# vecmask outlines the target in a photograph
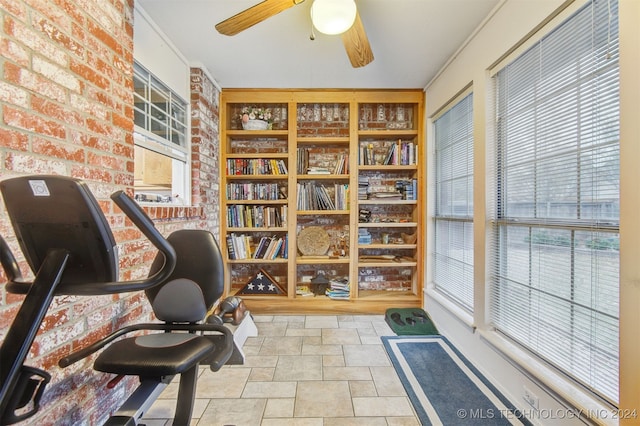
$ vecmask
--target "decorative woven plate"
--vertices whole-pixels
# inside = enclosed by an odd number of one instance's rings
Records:
[[[298,233],[297,240],[297,245],[299,250],[303,255],[316,256],[325,255],[329,249],[330,243],[330,238],[328,233],[321,226],[307,226]]]

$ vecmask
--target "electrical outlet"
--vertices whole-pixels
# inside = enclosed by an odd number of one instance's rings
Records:
[[[536,410],[539,410],[539,399],[535,394],[531,392],[528,388],[524,387],[523,399],[533,408]]]

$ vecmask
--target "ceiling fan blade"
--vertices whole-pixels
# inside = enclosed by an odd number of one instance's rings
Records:
[[[230,36],[235,35],[246,29],[267,19],[304,1],[296,0],[265,0],[219,23],[215,26],[216,30],[221,34]]]
[[[342,34],[342,40],[351,63],[354,68],[362,67],[375,60],[363,25],[358,12],[356,12],[356,18],[354,23],[351,28]]]

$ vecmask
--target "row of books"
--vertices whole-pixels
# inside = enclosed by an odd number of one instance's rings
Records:
[[[389,185],[383,185],[379,183],[370,183],[369,178],[365,176],[358,176],[358,199],[361,200],[373,199],[384,200],[417,200],[417,179],[406,179],[396,180],[393,186]]]
[[[349,206],[349,185],[336,183],[332,187],[314,182],[302,182],[297,184],[297,210],[348,210]]]
[[[227,207],[227,227],[245,227],[256,228],[283,227],[287,226],[287,220],[288,206],[285,205],[279,206],[243,205],[231,205]]]
[[[309,161],[310,151],[308,147],[300,147],[297,151],[297,174],[349,174],[349,157],[348,153],[339,153],[332,167],[322,166],[311,166]]]
[[[336,277],[329,280],[329,286],[325,292],[326,296],[332,299],[341,300],[348,300],[350,296],[350,290],[349,281],[348,277]]]
[[[252,257],[255,259],[268,259],[272,260],[279,257],[284,258],[288,258],[288,235],[285,235],[281,237],[272,236],[274,237],[262,237],[256,247]]]
[[[288,258],[288,235],[280,236],[262,237],[258,243],[254,246],[253,238],[251,235],[231,233],[226,236],[228,256],[230,260],[251,259],[259,259],[272,260],[279,257],[284,258]]]
[[[226,171],[227,175],[285,175],[288,173],[285,161],[281,159],[269,159],[263,158],[253,159],[229,158],[226,162]]]
[[[226,184],[226,196],[227,200],[271,200],[286,199],[286,192],[284,187],[277,183],[237,183],[235,182]]]
[[[418,157],[418,145],[411,142],[399,140],[397,142],[389,144],[385,150],[380,153],[380,148],[376,147],[373,143],[359,146],[359,165],[415,165]]]

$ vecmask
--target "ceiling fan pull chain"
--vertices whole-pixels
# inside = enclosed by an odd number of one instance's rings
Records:
[[[310,22],[311,26],[310,40],[313,41],[315,40],[314,26],[313,23],[313,9],[311,9],[311,18]]]

